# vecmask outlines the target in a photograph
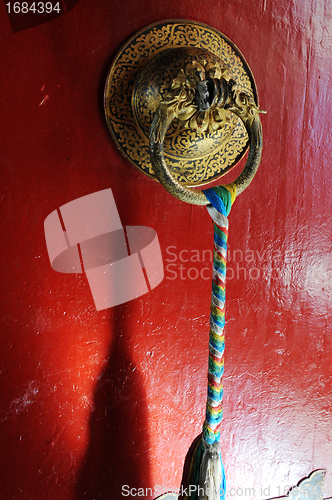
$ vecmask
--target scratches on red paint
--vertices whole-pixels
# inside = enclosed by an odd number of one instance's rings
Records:
[[[29,406],[34,402],[35,396],[39,393],[39,389],[36,384],[35,381],[31,381],[25,390],[22,395],[15,399],[10,403],[9,409],[9,413],[21,414],[25,411],[27,411]]]
[[[49,95],[46,95],[42,100],[39,105],[39,107],[45,104],[49,99]]]

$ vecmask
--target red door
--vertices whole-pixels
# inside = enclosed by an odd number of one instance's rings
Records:
[[[324,497],[332,496],[331,385],[331,161],[330,121],[331,111],[331,9],[328,2],[264,0],[221,2],[171,0],[158,3],[146,0],[65,2],[44,3],[43,19],[34,20],[32,2],[5,2],[0,11],[2,84],[1,95],[2,318],[0,359],[1,395],[1,499],[80,500],[155,497],[180,485],[184,458],[191,443],[201,431],[205,410],[212,232],[211,220],[205,208],[176,202],[158,183],[142,175],[119,153],[108,132],[103,115],[103,86],[113,57],[128,38],[148,24],[166,19],[190,19],[210,24],[231,39],[243,53],[255,76],[263,115],[264,147],[261,165],[252,185],[235,201],[230,217],[227,291],[224,417],[221,442],[229,495],[235,498],[271,498],[286,494],[289,488],[316,468],[327,468]],[[142,273],[147,290],[125,302],[97,309],[86,272],[78,272],[83,258],[79,235],[71,245],[61,206],[110,188],[120,223],[116,230],[144,225],[158,236],[165,277],[153,288],[141,260],[128,276],[134,290]],[[52,269],[44,235],[44,220],[53,213],[61,239],[59,254],[74,245],[77,267]],[[89,214],[80,210],[75,213],[86,229]],[[7,14],[15,6],[19,20]],[[124,245],[128,245],[128,233],[123,232]]]

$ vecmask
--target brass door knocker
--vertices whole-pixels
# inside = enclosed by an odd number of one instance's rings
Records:
[[[208,387],[205,419],[201,435],[196,439],[189,458],[190,464],[188,476],[183,478],[183,497],[201,500],[225,499],[226,483],[220,448],[220,427],[223,415],[224,331],[225,317],[225,289],[228,221],[227,217],[236,196],[249,185],[257,171],[260,162],[262,149],[262,130],[255,82],[248,65],[235,45],[217,30],[203,24],[186,21],[166,21],[146,28],[129,40],[117,55],[108,75],[105,91],[105,110],[108,127],[120,151],[141,171],[157,180],[176,198],[187,203],[206,206],[214,222],[214,244],[209,345]],[[194,188],[218,179],[236,165],[249,147],[249,153],[244,169],[233,183],[204,190]]]
[[[238,193],[247,185],[245,179],[252,179],[259,162],[262,143],[262,134],[258,111],[258,100],[256,86],[251,70],[238,48],[224,35],[212,27],[194,21],[165,21],[148,26],[128,40],[116,56],[110,68],[105,87],[104,106],[108,128],[119,150],[134,166],[151,178],[158,179],[150,156],[150,144],[156,164],[165,157],[169,175],[183,187],[196,187],[208,184],[222,177],[238,163],[250,146],[250,155],[242,177],[236,182]],[[155,126],[150,139],[150,128],[153,121]],[[196,93],[200,100],[200,109],[196,103]],[[198,198],[205,204],[204,197],[197,193]],[[157,152],[160,144],[162,153]]]
[[[183,185],[172,176],[165,159],[163,143],[168,129],[175,118],[179,119],[185,127],[191,128],[201,134],[208,132],[212,133],[224,127],[230,119],[229,113],[233,113],[241,119],[247,131],[249,139],[249,155],[243,171],[233,183],[237,194],[241,193],[251,182],[258,168],[260,162],[263,143],[262,136],[262,130],[258,106],[251,96],[238,89],[236,81],[229,77],[227,70],[217,63],[199,62],[195,60],[186,66],[185,70],[182,69],[172,83],[169,91],[161,102],[154,117],[150,131],[150,151],[153,170],[160,183],[175,197],[187,203],[198,205],[206,205],[210,204],[203,191],[191,189]]]

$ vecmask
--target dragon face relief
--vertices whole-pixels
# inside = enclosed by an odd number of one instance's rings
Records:
[[[169,90],[162,102],[172,108],[177,118],[182,121],[184,126],[192,129],[199,133],[208,132],[212,133],[221,128],[230,120],[230,112],[227,112],[226,108],[231,92],[236,85],[236,82],[230,78],[226,69],[221,67],[218,63],[214,62],[213,63],[203,60],[199,62],[195,61],[186,65],[185,69],[181,69],[176,77],[173,81]]]
[[[186,66],[185,70],[181,69],[176,77],[173,81],[170,88],[162,102],[173,112],[175,117],[181,121],[185,127],[190,128],[199,133],[207,132],[211,133],[224,127],[231,117],[231,112],[235,113],[243,119],[254,109],[258,112],[258,108],[251,97],[238,89],[237,83],[230,77],[226,69],[221,67],[218,63],[209,63],[204,60],[200,62],[194,61]]]

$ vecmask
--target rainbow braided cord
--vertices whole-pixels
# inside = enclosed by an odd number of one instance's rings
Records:
[[[206,416],[203,428],[203,438],[208,444],[212,444],[220,440],[220,426],[223,416],[223,384],[224,362],[224,353],[225,339],[224,335],[225,315],[225,289],[226,269],[228,226],[228,221],[227,217],[231,208],[232,202],[235,198],[235,190],[233,185],[225,187],[222,186],[203,191],[211,204],[208,206],[208,210],[214,222],[214,243],[213,266],[211,308],[210,321],[209,352],[208,391],[206,409]]]
[[[221,186],[204,191],[206,196],[211,204],[207,207],[210,215],[214,223],[214,241],[213,264],[212,288],[210,322],[209,345],[208,382],[208,388],[205,420],[203,426],[203,441],[211,445],[220,441],[220,427],[223,416],[223,390],[224,356],[225,339],[224,335],[225,315],[225,292],[226,270],[228,227],[228,221],[227,217],[229,213],[236,194],[236,189],[234,185],[230,185],[225,187]],[[226,483],[225,472],[220,454],[220,459],[222,479],[220,487],[220,498],[224,500],[226,492]]]
[[[219,429],[223,416],[223,387],[224,359],[224,351],[225,297],[226,260],[228,227],[226,216],[223,226],[219,226],[214,221],[214,242],[213,265],[212,291],[210,320],[209,353],[208,390],[206,409],[206,416],[203,428],[203,438],[207,443],[212,444],[220,440],[220,433]]]
[[[224,350],[225,340],[224,336],[225,314],[225,292],[228,222],[227,218],[236,194],[235,185],[231,184],[226,186],[219,186],[203,191],[210,203],[207,207],[208,211],[214,222],[214,242],[211,311],[210,316],[209,351],[208,378],[208,388],[205,420],[203,426],[202,438],[196,445],[191,458],[187,485],[198,485],[203,468],[205,449],[204,442],[209,446],[220,442],[220,427],[223,416],[223,384],[224,362]],[[220,452],[219,453],[221,472],[220,499],[224,500],[226,492],[226,480]],[[198,488],[188,495],[183,496],[195,500],[202,497],[198,493]]]

